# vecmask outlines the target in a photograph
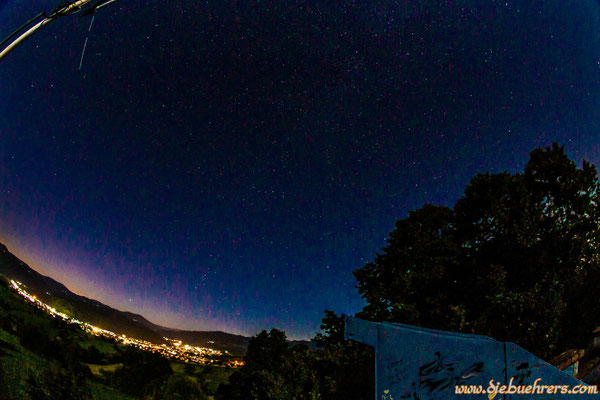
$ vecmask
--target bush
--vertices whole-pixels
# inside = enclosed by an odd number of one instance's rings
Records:
[[[176,375],[169,378],[156,393],[148,397],[154,400],[205,400],[209,398],[202,390],[200,385],[196,381],[181,375]]]

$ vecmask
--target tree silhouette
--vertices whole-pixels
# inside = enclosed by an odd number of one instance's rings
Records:
[[[360,295],[368,302],[358,316],[377,321],[388,320],[434,328],[490,335],[497,339],[514,341],[540,356],[545,357],[570,346],[585,346],[595,325],[600,321],[600,304],[594,300],[595,290],[600,282],[600,254],[597,247],[600,242],[600,207],[596,167],[585,161],[580,169],[568,157],[562,147],[555,143],[550,147],[534,149],[523,173],[512,175],[506,172],[477,174],[466,187],[465,194],[452,208],[427,205],[397,222],[389,237],[387,245],[374,261],[355,271]]]

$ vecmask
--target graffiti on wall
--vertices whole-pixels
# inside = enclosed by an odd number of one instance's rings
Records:
[[[433,399],[441,392],[448,390],[454,391],[454,386],[464,384],[477,375],[484,373],[484,363],[480,361],[471,364],[465,368],[460,369],[458,361],[449,354],[446,354],[436,351],[430,361],[423,364],[419,367],[417,380],[411,381],[409,389],[399,396],[400,399],[425,400]],[[390,362],[386,369],[388,373],[387,380],[392,385],[404,380],[407,374],[401,360]],[[382,397],[382,400],[393,400],[389,390],[384,389]]]
[[[542,379],[544,383],[572,386],[582,384],[574,377],[561,371],[512,342],[500,342],[485,336],[447,332],[400,324],[371,322],[351,317],[345,317],[345,337],[373,346],[376,350],[376,370],[375,399],[380,400],[438,400],[456,398],[454,391],[455,385],[468,385],[488,387],[490,380],[507,385],[512,379],[512,384],[521,386],[533,384],[536,379]],[[500,398],[492,394],[482,393],[469,397],[474,400],[489,400]],[[526,399],[532,396],[517,394],[501,397],[511,400]],[[577,395],[578,400],[598,400],[598,395]],[[554,394],[535,398],[547,400],[555,400]]]

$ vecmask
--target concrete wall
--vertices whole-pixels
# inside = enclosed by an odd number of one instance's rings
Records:
[[[374,323],[351,317],[345,317],[345,337],[375,347],[376,377],[375,400],[400,400],[404,399],[417,400],[452,399],[525,399],[600,399],[600,395],[568,394],[487,394],[455,394],[455,385],[481,385],[487,390],[491,380],[500,385],[508,385],[511,380],[513,385],[533,385],[536,379],[541,378],[535,385],[568,385],[572,387],[581,383],[572,376],[557,369],[513,343],[497,341],[489,337],[440,331],[400,324],[386,323]]]

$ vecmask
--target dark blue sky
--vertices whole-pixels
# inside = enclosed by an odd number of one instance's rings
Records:
[[[250,335],[274,326],[285,330],[292,339],[314,337],[325,309],[352,314],[363,307],[351,271],[372,260],[397,220],[427,202],[451,205],[462,195],[465,183],[477,172],[520,171],[534,146],[562,142],[573,159],[599,162],[600,72],[600,12],[595,1],[206,1],[155,2],[120,0],[97,13],[80,73],[76,71],[90,19],[74,17],[60,19],[27,41],[0,64],[0,240],[39,271],[62,282],[75,291],[121,309],[139,312],[159,324],[198,330],[217,329]],[[16,0],[0,3],[0,37],[42,10],[51,11],[57,3]]]

